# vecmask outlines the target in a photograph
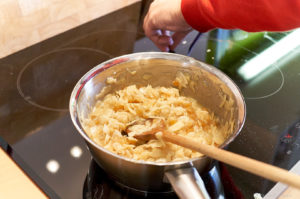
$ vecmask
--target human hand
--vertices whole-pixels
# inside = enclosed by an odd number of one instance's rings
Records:
[[[156,0],[151,3],[147,14],[145,17],[143,26],[146,36],[149,37],[160,50],[168,52],[171,48],[172,51],[180,42],[192,29],[186,22],[182,14],[181,9],[181,0]],[[173,33],[171,36],[171,31]]]

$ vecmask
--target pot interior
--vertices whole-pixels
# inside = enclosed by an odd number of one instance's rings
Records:
[[[231,129],[224,129],[228,135],[227,139],[221,147],[227,145],[238,133],[244,121],[245,112],[243,99],[238,89],[235,85],[228,77],[218,70],[210,66],[190,58],[171,55],[171,60],[169,56],[165,57],[131,57],[125,61],[111,66],[104,70],[95,74],[95,70],[85,76],[83,79],[84,84],[78,97],[76,108],[79,121],[81,121],[87,117],[93,108],[97,100],[100,100],[108,94],[124,88],[130,85],[144,86],[151,85],[154,87],[159,86],[170,87],[174,87],[173,82],[180,73],[183,74],[189,78],[188,86],[180,89],[181,95],[191,97],[195,99],[203,106],[219,118],[219,125],[226,127],[229,122],[232,126]],[[117,82],[111,84],[107,83],[108,78],[113,78]],[[100,68],[106,66],[100,65]]]

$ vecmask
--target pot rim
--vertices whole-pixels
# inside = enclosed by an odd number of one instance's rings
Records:
[[[169,57],[175,58],[179,60],[185,59],[184,60],[190,63],[201,63],[202,67],[209,72],[213,73],[215,75],[224,82],[223,80],[225,79],[227,84],[231,84],[230,90],[241,98],[243,113],[240,117],[242,118],[238,125],[238,130],[231,135],[219,148],[223,148],[233,141],[236,137],[241,131],[244,125],[246,117],[246,106],[244,98],[239,88],[231,78],[224,73],[218,69],[205,63],[184,55],[164,52],[141,52],[137,53],[133,53],[120,56],[110,59],[97,65],[90,70],[84,75],[80,79],[76,84],[71,94],[69,105],[69,110],[72,121],[77,130],[80,134],[85,140],[87,142],[95,147],[100,150],[116,158],[131,162],[131,163],[158,166],[173,166],[191,163],[191,162],[202,159],[208,157],[204,155],[199,157],[184,160],[168,162],[154,162],[150,161],[138,160],[133,159],[118,155],[108,150],[94,142],[85,132],[79,120],[77,110],[77,100],[83,87],[84,87],[86,83],[96,75],[109,68],[128,61],[138,60],[142,58],[144,59],[163,58],[167,59]],[[231,89],[235,89],[235,92]]]

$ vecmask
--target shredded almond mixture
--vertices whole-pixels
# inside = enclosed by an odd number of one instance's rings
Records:
[[[133,137],[132,135],[146,131],[148,127],[145,125],[137,125],[129,134],[124,134],[124,129],[134,121],[141,120],[147,118],[161,118],[165,121],[166,129],[170,132],[191,138],[202,143],[218,146],[224,142],[229,132],[223,132],[225,128],[219,128],[217,119],[203,107],[198,104],[196,100],[185,96],[180,96],[178,88],[157,87],[153,88],[150,86],[137,88],[134,84],[112,94],[108,94],[103,100],[97,102],[89,117],[85,119],[83,125],[89,137],[98,144],[108,150],[131,159],[158,162],[166,162],[183,160],[201,156],[202,154],[171,143],[165,142],[157,136],[158,139],[154,139],[147,142],[143,143]]]

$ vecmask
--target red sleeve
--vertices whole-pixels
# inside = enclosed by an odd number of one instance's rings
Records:
[[[284,31],[300,27],[300,0],[223,0],[182,0],[181,9],[184,17],[188,24],[192,26],[195,29],[201,32],[205,32],[211,29],[217,28],[232,29],[240,29],[251,32],[264,31]]]

